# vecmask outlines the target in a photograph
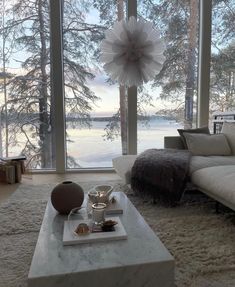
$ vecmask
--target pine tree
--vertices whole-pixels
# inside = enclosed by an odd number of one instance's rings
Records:
[[[13,41],[15,50],[19,55],[21,50],[22,59],[19,60],[24,74],[14,76],[9,85],[9,93],[8,112],[11,117],[11,122],[12,136],[15,136],[14,141],[17,145],[17,140],[16,136],[19,130],[23,134],[27,140],[23,151],[29,158],[33,158],[34,167],[49,168],[53,167],[55,158],[52,144],[53,122],[51,118],[54,112],[53,100],[50,89],[50,45],[49,0],[18,0],[11,8],[14,14],[14,18],[8,20],[5,27],[5,33],[9,34],[14,32],[14,37]],[[96,49],[96,42],[99,41],[103,27],[85,23],[85,14],[88,10],[92,2],[86,1],[82,7],[78,1],[73,0],[71,1],[64,1],[63,35],[64,39],[64,64],[65,86],[65,98],[66,111],[68,116],[73,115],[73,120],[80,124],[89,125],[90,116],[89,115],[92,108],[92,104],[98,99],[95,95],[89,88],[86,81],[94,77],[92,71],[91,62]],[[32,137],[28,136],[30,131]]]
[[[231,111],[235,109],[235,24],[235,2],[231,0],[224,1],[218,0],[213,0],[212,19],[212,43],[211,66],[210,89],[210,112],[220,112]]]
[[[192,127],[193,119],[193,105],[194,97],[196,94],[196,77],[197,67],[196,62],[197,54],[198,24],[198,0],[193,0],[165,1],[167,0],[153,1],[150,0],[146,2],[141,2],[141,14],[144,18],[153,22],[157,28],[159,28],[165,40],[167,47],[165,52],[166,60],[160,73],[155,78],[152,88],[160,87],[161,91],[160,98],[176,104],[181,111],[184,105],[184,126],[188,128]]]

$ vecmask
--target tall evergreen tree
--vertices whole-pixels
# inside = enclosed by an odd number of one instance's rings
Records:
[[[0,2],[0,95],[2,94],[3,96],[0,103],[0,156],[3,156],[4,152],[7,157],[8,155],[9,138],[8,127],[8,109],[7,105],[8,99],[7,85],[9,80],[13,75],[7,71],[7,65],[12,54],[12,38],[14,38],[14,33],[6,33],[5,28],[6,22],[6,18],[13,17],[12,13],[7,8],[8,3],[4,0],[0,1]]]
[[[211,67],[210,96],[210,109],[211,113],[218,111],[221,112],[234,111],[235,107],[235,45],[228,45],[225,49],[221,49],[219,53],[213,54],[212,55]]]
[[[161,99],[177,103],[181,111],[183,104],[184,106],[184,127],[192,127],[193,119],[193,103],[196,92],[196,80],[197,64],[196,60],[197,54],[198,24],[198,6],[199,4],[197,0],[193,0],[165,1],[166,0],[154,1],[150,0],[146,2],[144,0],[140,5],[141,9],[140,13],[144,18],[153,22],[161,31],[163,37],[164,37],[167,47],[165,52],[166,60],[160,73],[155,78],[152,88],[161,87]]]
[[[11,132],[12,136],[17,135],[17,131],[21,131],[25,136],[27,140],[23,151],[30,157],[34,157],[35,167],[49,168],[54,166],[54,148],[52,145],[53,122],[51,117],[54,112],[54,107],[50,87],[50,49],[49,0],[18,0],[11,8],[14,13],[14,18],[8,20],[5,27],[5,33],[12,33],[14,30],[14,46],[16,51],[21,51],[22,58],[20,60],[23,72],[21,75],[17,75],[11,80],[9,88],[9,99],[8,108],[13,123],[10,127],[15,130]],[[63,28],[64,44],[64,65],[66,104],[66,111],[68,116],[73,115],[77,122],[88,125],[90,119],[89,115],[93,104],[97,99],[95,95],[89,88],[86,81],[93,78],[91,63],[95,52],[95,44],[100,37],[102,28],[95,25],[86,23],[85,15],[88,11],[92,1],[84,1],[82,6],[78,1],[73,0],[71,1],[64,1],[64,24]],[[29,136],[29,132],[33,134],[33,139]]]
[[[211,59],[210,104],[210,109],[211,113],[217,111],[221,112],[230,111],[235,109],[235,23],[235,1],[231,0],[213,0],[212,19],[212,50]]]

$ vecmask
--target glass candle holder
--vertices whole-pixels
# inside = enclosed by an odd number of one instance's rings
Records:
[[[107,205],[104,203],[95,203],[93,204],[92,205],[92,218],[93,222],[97,225],[99,225],[104,222],[105,218],[105,209]]]

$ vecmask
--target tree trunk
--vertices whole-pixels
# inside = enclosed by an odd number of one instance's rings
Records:
[[[39,86],[39,119],[40,121],[39,134],[41,153],[41,168],[52,168],[52,163],[51,161],[52,157],[51,153],[52,149],[51,144],[51,134],[50,117],[48,114],[48,98],[49,98],[47,86],[48,77],[47,75],[46,68],[48,60],[46,44],[46,32],[45,21],[43,13],[43,0],[39,0],[38,3],[39,30],[40,36],[41,49],[40,54],[41,52],[40,58],[41,62],[40,64],[41,74]]]
[[[51,167],[54,168],[56,167],[56,162],[55,145],[56,141],[55,132],[55,100],[53,94],[51,94],[50,107],[50,116],[51,134],[51,148],[52,146],[51,153]]]
[[[184,127],[187,128],[192,128],[193,118],[193,99],[195,88],[195,77],[196,55],[197,31],[197,27],[196,22],[197,24],[198,6],[198,1],[196,0],[191,0],[190,3],[190,14],[188,24],[188,47],[187,58],[186,77],[186,81],[185,104],[185,116]]]
[[[127,154],[127,107],[126,90],[125,86],[120,86],[119,88],[120,108],[120,120],[121,138],[122,150],[122,154],[125,155]],[[122,20],[124,17],[124,1],[122,0],[117,0],[117,15],[118,21]]]

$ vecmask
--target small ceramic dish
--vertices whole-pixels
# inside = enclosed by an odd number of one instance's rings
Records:
[[[98,185],[94,187],[94,191],[98,193],[98,202],[107,203],[109,201],[109,197],[112,192],[113,188],[113,186],[109,185]]]
[[[93,203],[109,203],[109,197],[113,189],[113,186],[109,185],[98,185],[88,192],[88,194],[89,200]]]
[[[74,234],[77,235],[81,236],[82,235],[86,235],[90,233],[90,231],[89,226],[85,223],[80,223],[74,231]]]
[[[103,221],[102,227],[102,231],[106,232],[111,231],[115,231],[114,227],[117,223],[117,222],[112,220],[108,220],[104,222]]]

